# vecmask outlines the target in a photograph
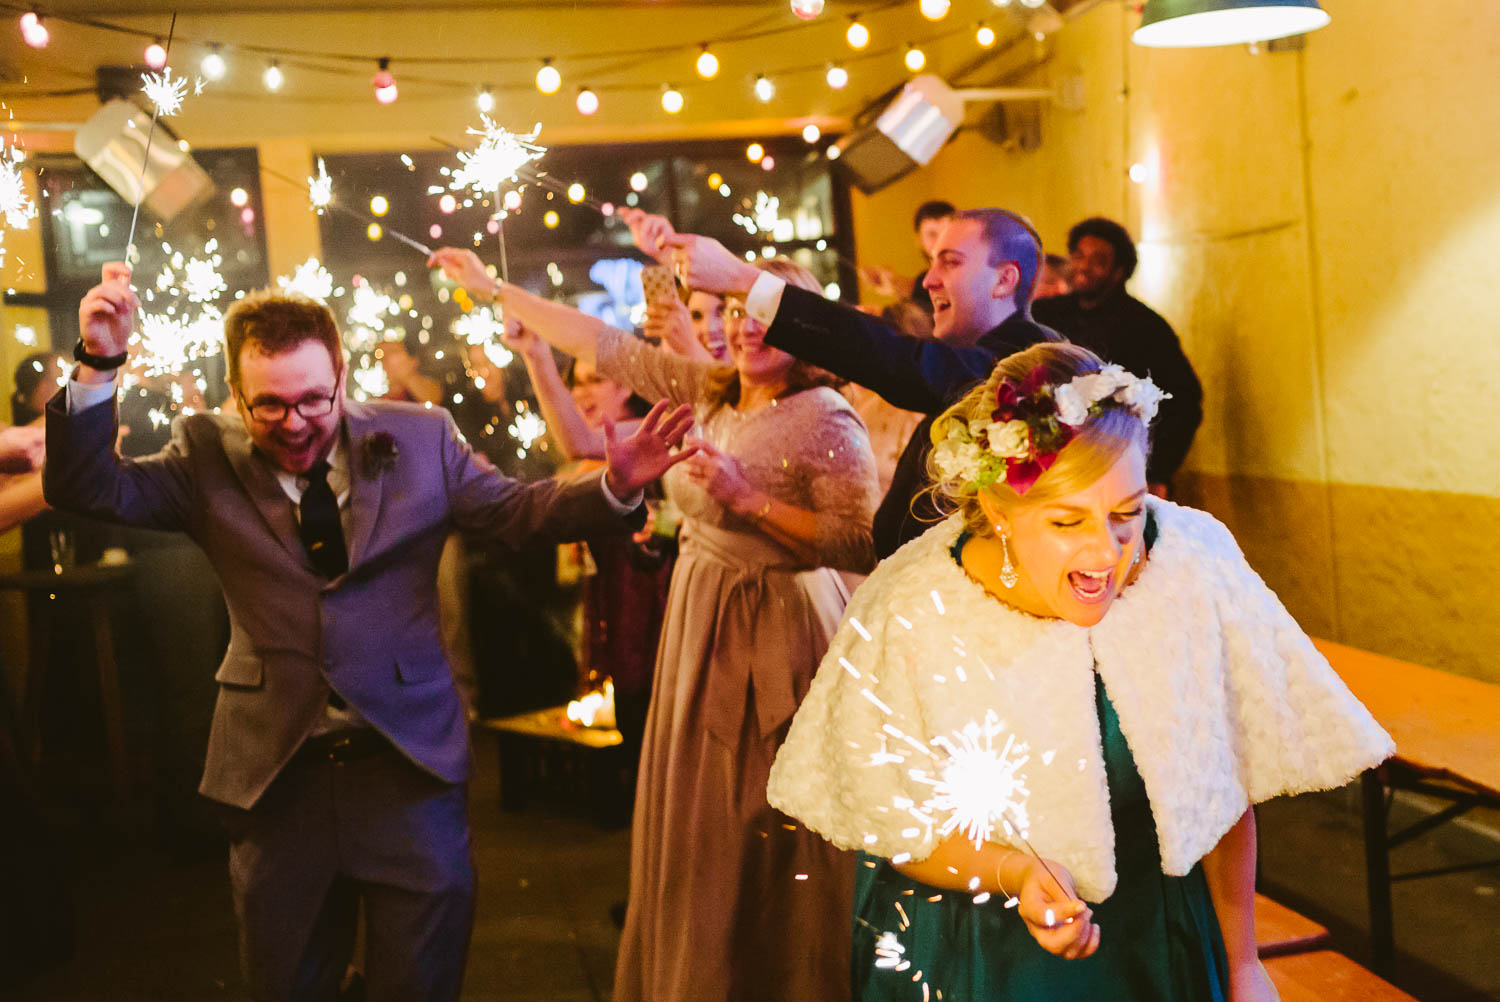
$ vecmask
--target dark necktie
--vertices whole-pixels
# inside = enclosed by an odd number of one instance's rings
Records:
[[[337,500],[327,480],[330,467],[326,461],[319,461],[306,472],[307,485],[300,504],[300,537],[316,570],[323,576],[330,579],[337,577],[347,571],[347,554],[343,536]]]

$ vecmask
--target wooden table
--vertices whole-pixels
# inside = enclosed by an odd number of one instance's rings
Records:
[[[628,818],[631,792],[623,781],[626,773],[622,734],[615,728],[585,727],[568,719],[565,705],[512,716],[479,721],[477,725],[498,735],[502,810],[524,809],[534,793],[543,790],[562,795],[580,795],[587,798],[592,813],[603,828],[620,827]]]
[[[47,681],[51,634],[56,618],[56,599],[65,592],[78,596],[87,611],[87,619],[76,627],[92,633],[104,728],[108,748],[113,795],[119,805],[128,801],[131,786],[122,702],[110,616],[110,592],[127,581],[134,569],[129,561],[120,564],[80,566],[57,571],[35,570],[0,575],[0,590],[15,590],[35,596],[30,605],[28,666],[24,683],[20,741],[22,757],[35,767],[41,756],[41,712]]]
[[[1497,859],[1392,875],[1390,868],[1390,850],[1481,805],[1500,809],[1500,686],[1417,665],[1324,640],[1314,642],[1346,684],[1397,742],[1395,757],[1362,777],[1364,828],[1374,970],[1387,979],[1392,975],[1395,955],[1391,889],[1393,881],[1436,876],[1500,865]],[[1393,835],[1387,830],[1393,791],[1399,788],[1446,801],[1449,806]]]
[[[1400,990],[1341,954],[1329,951],[1318,951],[1266,959],[1263,965],[1284,1002],[1418,1002],[1414,997]]]
[[[1316,922],[1257,892],[1255,896],[1254,915],[1258,955],[1262,958],[1274,957],[1310,951],[1325,943],[1330,938],[1327,929]]]

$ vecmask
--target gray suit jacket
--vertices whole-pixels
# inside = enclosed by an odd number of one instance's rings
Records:
[[[537,534],[573,538],[625,528],[602,494],[599,477],[522,483],[499,476],[471,451],[446,411],[402,404],[346,402],[343,431],[350,467],[349,572],[330,582],[315,574],[298,536],[295,510],[267,461],[255,453],[239,416],[199,414],[177,419],[170,444],[155,456],[129,461],[115,454],[117,406],[98,405],[70,415],[61,392],[48,406],[44,494],[53,506],[121,523],[187,533],[205,551],[221,581],[232,624],[229,650],[216,675],[220,687],[200,791],[238,807],[251,807],[323,717],[330,687],[418,765],[448,783],[466,779],[469,761],[466,720],[439,641],[436,571],[444,539],[455,527],[519,544]]]

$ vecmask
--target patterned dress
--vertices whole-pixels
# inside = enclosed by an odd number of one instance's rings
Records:
[[[747,481],[785,503],[817,513],[819,558],[813,566],[725,508],[675,469],[668,485],[684,516],[679,559],[673,571],[636,794],[629,903],[615,979],[616,1002],[727,1002],[785,998],[840,999],[849,997],[848,924],[852,903],[853,860],[767,805],[765,793],[770,766],[841,616],[849,595],[835,570],[869,571],[874,559],[869,523],[879,496],[867,433],[848,403],[831,388],[805,390],[748,413],[704,401],[710,367],[665,354],[628,335],[610,333],[599,345],[599,372],[649,399],[694,404],[701,437],[738,460]]]

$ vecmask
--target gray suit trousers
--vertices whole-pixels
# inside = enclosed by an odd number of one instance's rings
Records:
[[[470,854],[466,785],[446,783],[421,770],[393,748],[343,765],[315,758],[293,759],[252,809],[225,808],[230,843],[230,875],[241,938],[241,963],[253,998],[260,1002],[333,1002],[353,949],[359,905],[363,901],[367,933],[365,971],[369,1002],[453,1002],[459,997],[474,910],[475,876]]]

